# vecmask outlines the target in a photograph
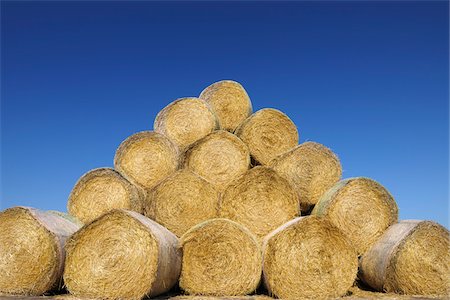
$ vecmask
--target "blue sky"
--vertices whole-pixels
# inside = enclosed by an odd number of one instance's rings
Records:
[[[251,97],[255,110],[265,107],[275,107],[287,113],[298,126],[301,142],[311,140],[326,144],[340,156],[345,177],[368,176],[382,183],[396,197],[402,219],[414,218],[435,220],[448,227],[449,206],[449,75],[448,2],[418,1],[382,2],[228,2],[87,2],[83,1],[15,2],[1,1],[1,209],[18,204],[65,211],[67,198],[78,177],[92,168],[112,165],[115,150],[122,140],[136,131],[152,129],[153,120],[159,110],[177,98],[198,95],[205,86],[222,79],[233,79],[242,83]]]

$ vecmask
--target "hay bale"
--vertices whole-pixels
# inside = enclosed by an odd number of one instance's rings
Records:
[[[228,185],[225,191],[223,192],[219,210],[219,216],[233,220],[243,225],[255,234],[260,240],[272,231],[288,221],[300,215],[297,193],[288,181],[280,176],[273,170],[269,168],[260,166],[251,169]]]
[[[144,210],[146,216],[154,220],[168,229],[179,237],[196,224],[217,217],[217,213],[219,200],[219,193],[212,184],[191,171],[187,169],[182,169],[171,175],[153,189],[148,192]]]
[[[265,108],[256,112],[246,119],[236,130],[235,134],[249,147],[250,153],[255,163],[264,165],[269,163],[273,159],[279,155],[291,149],[297,145],[299,140],[299,135],[295,124],[290,120],[288,116],[278,110],[270,108]]]
[[[210,296],[193,296],[184,295],[180,296],[177,296],[169,298],[169,300],[270,300],[274,299],[274,298],[264,295],[260,295],[240,296],[224,296],[220,297]]]
[[[229,80],[224,80],[215,83],[209,86],[202,91],[199,97],[207,102],[215,113],[219,120],[220,128],[232,132],[252,113],[252,105],[250,99],[242,85],[237,82]]]
[[[165,135],[173,141],[178,146],[180,150],[183,150],[196,141],[202,138],[217,129],[219,129],[219,125],[216,117],[206,102],[197,98],[181,98],[171,103],[158,113],[154,122],[154,131]]]
[[[178,149],[166,136],[152,131],[144,131],[132,135],[122,142],[115,154],[114,163],[115,169],[118,171],[131,182],[146,189],[152,188],[173,172],[178,168]]]
[[[341,178],[342,170],[340,162],[337,156],[328,148],[318,143],[312,142],[306,142],[272,160],[269,165],[279,174],[287,179],[294,187],[298,193],[301,208],[303,212],[309,211],[313,205],[317,203],[321,196]]]
[[[67,207],[69,213],[77,218],[84,223],[88,223],[105,213],[113,209],[124,209],[133,210],[142,213],[142,194],[136,186],[132,184],[116,171],[110,168],[99,168],[90,171],[83,175],[77,182],[73,188],[69,196]]]
[[[180,271],[181,257],[176,236],[159,224],[135,212],[124,210],[114,210],[105,214],[91,223],[86,225],[71,237],[66,244],[67,257],[64,278],[66,286],[70,293],[76,296],[109,299],[140,299],[147,295],[154,296],[167,291],[176,283]]]
[[[362,280],[376,290],[405,294],[428,295],[450,295],[450,245],[449,230],[438,224],[430,221],[406,220],[391,226],[382,236],[362,257],[360,263],[360,276]]]
[[[41,211],[30,207],[13,207],[0,212],[0,268],[1,272],[0,279],[0,294],[40,295],[51,290],[60,288],[65,255],[64,250],[64,244],[67,237],[79,229],[78,225],[53,213]]]
[[[181,239],[183,254],[182,269],[179,283],[181,288],[189,294],[220,296],[246,295],[256,290],[260,281],[261,273],[261,249],[255,237],[249,230],[235,222],[225,219],[211,219],[195,226],[183,235]]]
[[[250,157],[248,147],[236,136],[226,131],[220,130],[210,134],[192,145],[184,154],[184,167],[189,169],[212,183],[221,191],[233,180],[247,171],[250,165]]]
[[[360,177],[342,180],[337,183],[323,195],[312,211],[312,214],[326,217],[337,227],[343,232],[352,243],[359,255],[363,254],[383,233],[389,226],[397,222],[398,218],[398,210],[396,202],[388,191],[381,185],[372,179]]]
[[[313,216],[295,218],[272,232],[265,238],[263,248],[263,274],[264,282],[270,293],[282,299],[299,299],[303,298],[320,299],[343,296],[352,285],[356,277],[358,265],[358,257],[350,243],[343,234],[326,219]]]

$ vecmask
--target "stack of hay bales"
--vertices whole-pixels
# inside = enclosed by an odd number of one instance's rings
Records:
[[[398,221],[398,209],[394,198],[382,185],[371,179],[362,177],[342,179],[342,166],[336,154],[325,146],[315,142],[299,143],[299,131],[287,114],[272,108],[264,108],[253,113],[252,104],[246,90],[237,82],[226,80],[209,85],[198,97],[180,98],[162,109],[154,119],[154,131],[141,131],[122,141],[115,154],[114,167],[91,170],[78,180],[70,194],[67,205],[69,213],[80,220],[84,225],[65,215],[19,207],[0,212],[0,294],[40,295],[64,285],[75,298],[138,299],[155,296],[167,292],[178,284],[187,299],[252,299],[244,296],[266,290],[270,296],[286,299],[332,299],[354,294],[355,282],[362,281],[376,291],[405,294],[444,295],[450,293],[450,246],[448,229],[429,221]]]

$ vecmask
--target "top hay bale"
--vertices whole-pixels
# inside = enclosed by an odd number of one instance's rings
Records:
[[[232,132],[252,113],[252,105],[250,99],[245,90],[239,83],[229,80],[225,80],[214,83],[203,90],[199,97],[207,102],[215,113],[218,119],[221,129],[222,129]]]
[[[342,170],[340,162],[337,156],[328,148],[318,143],[312,142],[306,142],[272,160],[269,165],[279,174],[287,179],[295,188],[298,194],[301,208],[303,212],[310,210],[311,206],[315,205],[323,194],[339,180],[342,174]]]
[[[450,242],[449,231],[441,225],[430,221],[404,220],[397,224],[392,225],[382,236],[362,257],[360,261],[360,277],[369,285],[377,290],[404,294],[425,295],[450,295]]]
[[[397,222],[398,218],[398,210],[396,202],[388,191],[381,185],[372,179],[360,177],[342,180],[337,183],[323,195],[311,213],[318,216],[324,216],[343,232],[352,243],[359,255],[363,254],[384,232],[389,226]]]
[[[358,257],[350,243],[342,233],[326,219],[313,216],[307,216],[294,219],[276,229],[265,238],[263,246],[263,274],[264,282],[270,293],[281,299],[328,299],[343,296],[352,285],[356,278],[358,265]]]
[[[220,130],[210,134],[192,145],[184,154],[184,167],[189,169],[214,184],[220,192],[233,180],[247,171],[250,165],[250,157],[248,147],[236,136],[226,131]]]
[[[125,177],[132,182],[143,188],[148,189],[152,188],[177,169],[179,161],[179,153],[177,147],[164,135],[151,131],[144,131],[132,135],[122,142],[118,148],[115,155],[114,162],[115,169],[121,173]]]
[[[0,213],[0,268],[1,272],[0,279],[0,293],[20,295],[40,295],[53,289],[61,288],[61,281],[64,264],[64,243],[69,236],[79,229],[79,224],[72,222],[67,218],[52,212],[46,212],[27,207],[12,207]]]
[[[291,149],[297,145],[299,140],[298,132],[294,123],[290,120],[288,116],[278,110],[270,108],[265,108],[256,112],[249,117],[236,129],[235,134],[245,142],[249,148],[251,156],[257,164],[267,165],[273,159],[279,155]]]
[[[220,202],[219,215],[221,217],[230,219],[243,225],[255,234],[259,240],[262,240],[265,236],[278,227],[290,220],[300,215],[297,193],[288,181],[280,176],[274,170],[260,165],[249,170],[244,174],[229,184],[222,194],[222,198]]]
[[[116,171],[110,168],[99,168],[90,171],[83,175],[77,182],[71,192],[68,201],[67,207],[69,213],[77,218],[83,223],[87,223],[95,219],[101,215],[113,209],[127,209],[142,212],[142,192],[122,176]]]
[[[124,210],[114,210],[107,213],[85,226],[70,237],[66,245],[67,254],[64,275],[65,284],[70,293],[79,297],[109,299],[140,299],[146,296],[152,297],[165,292],[175,285],[179,276],[181,265],[181,252],[179,248],[177,237],[161,225],[135,212]]]
[[[188,146],[219,128],[218,122],[216,117],[206,102],[197,98],[181,98],[171,103],[158,113],[154,122],[154,131],[165,135],[175,143],[179,147],[180,151],[184,151]]]

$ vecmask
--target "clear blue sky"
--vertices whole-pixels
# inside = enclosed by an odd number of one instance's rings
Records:
[[[341,158],[345,177],[364,176],[373,178],[389,189],[398,202],[401,218],[432,219],[448,227],[449,202],[449,59],[448,2],[418,1],[384,2],[230,2],[74,2],[1,2],[1,52],[1,126],[2,174],[1,209],[21,204],[48,209],[65,210],[68,194],[79,176],[93,168],[112,165],[114,153],[121,141],[134,132],[152,129],[153,120],[159,110],[176,98],[197,95],[210,83],[223,79],[233,79],[242,83],[251,97],[255,110],[265,107],[275,107],[287,113],[298,126],[301,141],[314,140],[331,147]]]

